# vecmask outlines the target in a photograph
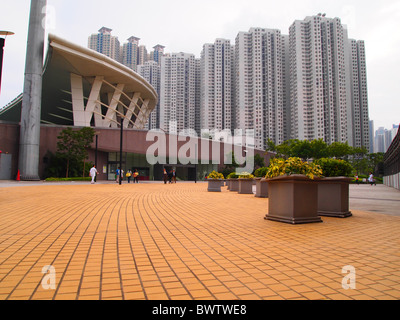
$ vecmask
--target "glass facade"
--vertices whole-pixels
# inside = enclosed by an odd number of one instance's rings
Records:
[[[199,181],[204,180],[206,175],[207,175],[214,170],[218,170],[218,164],[200,164],[196,165],[192,164],[185,165],[179,164],[162,164],[150,165],[147,161],[145,154],[127,153],[122,153],[122,169],[125,175],[128,170],[135,171],[136,169],[139,173],[139,181],[147,181],[162,180],[164,168],[169,172],[174,169],[176,170],[177,180],[190,181],[198,180]],[[116,171],[120,165],[120,152],[112,152],[108,154],[108,161],[107,168],[108,180],[116,180]]]

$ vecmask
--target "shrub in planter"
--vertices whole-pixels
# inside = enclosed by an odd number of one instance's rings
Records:
[[[294,157],[287,159],[272,159],[269,166],[265,177],[268,183],[268,194],[269,198],[268,205],[268,213],[264,219],[294,224],[317,222],[323,222],[318,215],[318,185],[317,178],[322,175],[322,170],[317,164],[313,163],[304,162],[299,158]]]
[[[221,182],[224,177],[222,173],[219,173],[215,171],[212,171],[208,176],[208,191],[211,192],[221,192]]]
[[[265,177],[268,167],[263,167],[256,169],[254,173],[254,176],[257,178],[261,178]]]
[[[227,177],[227,179],[236,179],[240,176],[235,172],[230,173]]]
[[[267,183],[265,178],[267,170],[267,167],[262,167],[257,169],[256,169],[254,173],[256,185],[256,190],[255,197],[266,198],[268,197],[268,183]]]
[[[241,194],[251,194],[253,193],[252,189],[254,177],[255,176],[251,174],[246,172],[244,172],[239,175],[239,182],[238,193]]]
[[[233,191],[238,191],[238,186],[239,188],[238,181],[239,176],[236,172],[232,172],[227,176],[228,182],[228,190]]]
[[[287,159],[275,158],[270,161],[270,165],[271,166],[267,167],[265,178],[271,178],[288,175],[299,174],[307,176],[310,179],[314,179],[314,177],[318,177],[322,176],[322,170],[320,166],[315,163],[303,162],[300,158],[296,157],[292,157]]]
[[[323,158],[316,160],[313,162],[317,164],[321,167],[322,171],[322,175],[325,177],[340,177],[338,176],[346,177],[351,176],[352,173],[354,169],[353,168],[350,163],[344,160],[327,158]]]
[[[242,172],[244,173],[240,173],[238,177],[240,179],[254,179],[254,175],[251,174],[246,172]]]
[[[224,178],[223,174],[215,171],[213,171],[208,175],[208,179],[224,179]]]
[[[351,175],[353,168],[347,161],[336,159],[323,158],[314,162],[321,166],[324,177],[320,182],[318,186],[318,214],[321,216],[325,216],[345,218],[353,215],[349,210],[349,185],[352,179],[352,178],[347,177]]]

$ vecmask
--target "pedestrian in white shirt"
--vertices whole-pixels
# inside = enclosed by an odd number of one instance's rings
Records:
[[[95,183],[95,179],[96,175],[98,172],[95,165],[90,169],[90,176],[92,177],[91,184],[94,184]]]
[[[371,171],[370,173],[370,177],[369,175],[368,181],[369,181],[371,186],[374,184],[376,187],[376,182],[372,173]]]

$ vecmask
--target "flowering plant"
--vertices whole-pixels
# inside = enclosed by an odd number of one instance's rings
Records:
[[[208,179],[224,179],[224,177],[222,173],[219,173],[214,170],[215,171],[213,171],[208,175]]]
[[[314,179],[314,177],[318,177],[322,176],[322,171],[321,167],[317,164],[313,163],[303,162],[300,158],[296,157],[292,157],[287,159],[275,158],[270,160],[270,165],[267,169],[265,178],[271,178],[279,176],[297,174],[301,174],[306,175],[309,179]]]
[[[239,174],[239,179],[253,179],[254,177],[255,176],[247,172],[243,172]]]

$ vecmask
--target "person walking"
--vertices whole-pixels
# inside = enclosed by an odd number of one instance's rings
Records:
[[[173,175],[172,170],[170,170],[168,174],[169,185],[170,184],[172,183],[172,173]]]
[[[119,166],[117,170],[116,171],[116,175],[115,173],[116,179],[116,183],[120,182],[119,181],[120,175],[120,168]]]
[[[369,176],[368,180],[371,186],[374,184],[376,187],[376,182],[375,180],[372,172],[370,172],[370,176]]]
[[[175,169],[173,169],[172,174],[172,179],[173,183],[176,183],[176,173]]]
[[[90,176],[92,177],[91,184],[94,184],[95,182],[96,176],[98,172],[95,165],[93,165],[93,166],[90,170]]]
[[[130,168],[126,174],[126,176],[127,178],[129,184],[132,176],[132,170],[131,172]]]
[[[133,174],[134,181],[132,182],[134,183],[138,183],[139,180],[138,179],[139,174],[136,168]]]
[[[120,178],[122,183],[123,179],[124,171],[119,167],[118,168],[116,171],[116,181],[118,184],[120,181],[119,182]]]
[[[359,184],[359,177],[357,173],[355,176],[355,179],[358,186]]]
[[[164,185],[165,184],[167,183],[168,175],[166,170],[164,167],[163,172]]]

